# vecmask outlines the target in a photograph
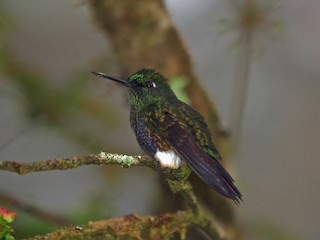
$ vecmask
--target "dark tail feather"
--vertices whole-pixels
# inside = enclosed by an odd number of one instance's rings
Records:
[[[234,184],[234,181],[227,171],[223,167],[217,160],[213,159],[208,156],[208,159],[199,158],[195,160],[194,159],[191,163],[187,163],[199,177],[211,187],[223,195],[231,199],[238,205],[239,205],[242,200],[242,195],[238,189]]]
[[[173,146],[176,152],[187,165],[205,182],[212,188],[223,195],[234,200],[234,202],[238,205],[242,199],[242,196],[240,192],[234,184],[234,180],[232,178],[220,163],[218,159],[208,155],[199,145],[192,135],[185,129],[177,123],[173,125],[171,124],[169,129],[168,126],[165,130],[169,132],[167,139],[171,146]],[[170,115],[166,116],[170,118]]]
[[[223,167],[218,160],[213,158],[208,155],[199,147],[195,144],[192,144],[193,146],[189,148],[184,148],[183,151],[179,151],[179,154],[185,162],[198,176],[212,188],[223,195],[233,200],[238,206],[242,200],[242,195],[238,189],[234,184],[234,181],[227,171]],[[188,141],[187,145],[191,143],[193,141]]]
[[[236,204],[239,205],[241,200],[242,203],[242,195],[238,189],[234,184],[234,180],[233,179],[229,174],[223,167],[220,163],[219,161],[218,163],[218,167],[221,173],[222,173],[221,175],[225,180],[227,184],[231,190],[231,199],[233,199]]]

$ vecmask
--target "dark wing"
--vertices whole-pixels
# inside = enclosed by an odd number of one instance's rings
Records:
[[[165,110],[162,109],[161,118],[157,118],[155,125],[159,127],[162,131],[162,138],[164,137],[169,144],[187,165],[205,182],[214,189],[225,196],[232,199],[237,203],[238,203],[242,195],[234,184],[234,180],[232,178],[219,162],[219,153],[214,149],[208,151],[216,152],[217,158],[209,155],[207,150],[200,146],[201,142],[211,141],[212,138],[199,140],[197,136],[201,136],[201,129],[197,129],[198,125],[194,127],[194,119],[186,118],[181,119],[181,116],[174,111],[170,111],[170,108]],[[203,124],[206,126],[202,117],[195,111],[196,116],[200,116],[202,118],[197,119],[197,123]],[[209,147],[214,145],[209,142]]]

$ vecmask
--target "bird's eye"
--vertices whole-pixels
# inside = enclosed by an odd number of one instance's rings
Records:
[[[156,86],[157,85],[153,82],[147,82],[146,85],[147,88],[155,88]]]

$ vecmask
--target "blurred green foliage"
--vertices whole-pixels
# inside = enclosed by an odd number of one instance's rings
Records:
[[[91,195],[88,199],[81,204],[81,206],[74,209],[67,210],[64,214],[60,213],[60,216],[64,215],[65,218],[73,225],[77,225],[86,224],[90,221],[95,221],[103,219],[109,219],[112,215],[112,211],[108,204],[108,200],[101,195]],[[45,234],[56,230],[62,227],[51,223],[45,219],[41,219],[21,211],[17,211],[17,219],[14,223],[13,226],[15,230],[15,237],[19,239],[22,238],[32,237],[32,236]]]
[[[180,76],[179,77],[175,77],[170,79],[169,84],[172,89],[177,96],[179,100],[180,100],[188,104],[190,103],[190,100],[186,92],[185,93],[185,88],[188,84],[188,79],[184,77]]]

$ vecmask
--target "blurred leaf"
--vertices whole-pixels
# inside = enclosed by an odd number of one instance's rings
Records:
[[[14,222],[13,226],[15,230],[15,236],[17,239],[29,237],[36,235],[39,235],[51,232],[57,229],[57,226],[54,225],[47,222],[42,219],[40,219],[20,211],[18,211],[18,217],[16,221]]]
[[[169,82],[170,86],[176,95],[177,95],[178,99],[184,102],[189,104],[190,102],[190,98],[189,100],[188,96],[185,91],[185,88],[188,84],[188,79],[184,77],[173,77],[175,78],[171,78]]]
[[[99,194],[97,195],[92,195],[88,200],[83,202],[80,208],[73,209],[67,210],[70,212],[67,217],[73,225],[80,224],[85,224],[91,221],[97,220],[106,219],[110,217],[112,213],[111,209],[106,198]],[[18,217],[14,224],[15,234],[17,238],[24,238],[48,233],[53,231],[57,229],[58,227],[41,219],[35,217],[30,215],[23,212],[18,211]]]

